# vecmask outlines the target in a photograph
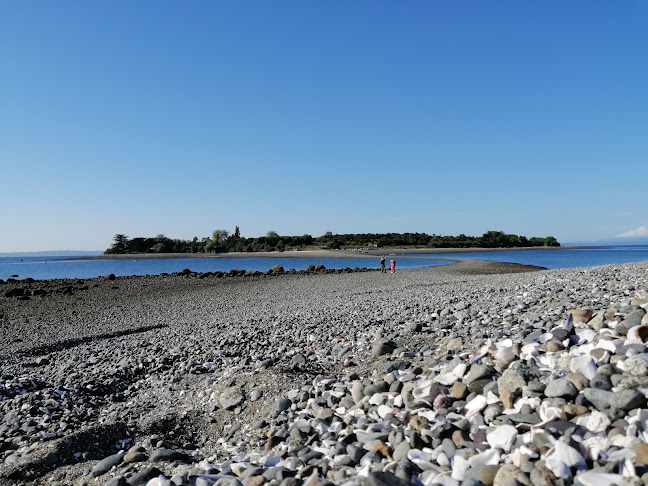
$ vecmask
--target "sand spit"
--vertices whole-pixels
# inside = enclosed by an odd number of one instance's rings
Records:
[[[643,484],[648,477],[648,361],[644,342],[648,337],[648,262],[576,269],[499,273],[537,268],[470,260],[451,265],[382,274],[378,272],[238,278],[200,278],[191,274],[183,276],[97,278],[84,281],[76,291],[20,298],[0,296],[0,485],[18,484],[139,486],[180,485],[392,485]],[[1,284],[3,291],[20,283]]]

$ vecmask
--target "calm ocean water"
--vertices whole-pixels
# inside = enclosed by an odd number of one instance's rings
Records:
[[[309,265],[323,264],[327,268],[337,269],[362,267],[371,268],[380,268],[379,257],[373,259],[363,258],[288,258],[260,257],[238,258],[233,257],[211,258],[183,258],[137,259],[135,254],[134,259],[94,260],[63,260],[58,257],[28,257],[16,258],[10,257],[0,258],[0,279],[6,279],[16,274],[21,279],[30,277],[36,279],[75,278],[89,278],[111,274],[119,276],[136,275],[154,275],[177,272],[187,268],[195,272],[222,271],[226,272],[232,269],[252,271],[266,271],[278,264],[287,269],[305,270]],[[422,267],[448,264],[450,262],[418,259],[403,259],[397,260],[397,269]]]
[[[415,257],[422,257],[465,258],[534,265],[552,269],[585,267],[636,262],[648,260],[648,245],[606,246],[577,249],[543,250],[507,251],[495,252],[480,252],[436,254],[423,255],[419,254]]]
[[[152,275],[177,272],[187,268],[196,272],[240,270],[257,271],[266,271],[276,264],[282,265],[286,269],[304,270],[309,265],[323,264],[328,268],[353,268],[358,267],[379,268],[379,258],[282,258],[260,257],[238,258],[227,257],[219,258],[190,258],[144,259],[112,260],[64,260],[59,257],[38,256],[40,257],[0,257],[0,279],[6,279],[16,274],[21,279],[30,277],[36,279],[75,278],[90,278],[113,273],[118,276],[135,275]],[[423,257],[450,258],[468,258],[542,266],[550,269],[584,267],[633,262],[648,260],[648,246],[634,246],[595,247],[583,249],[537,250],[490,252],[403,255],[396,253],[397,269],[422,267],[448,264],[447,261],[430,260]]]

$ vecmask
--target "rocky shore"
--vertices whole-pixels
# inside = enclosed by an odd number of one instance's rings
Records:
[[[638,485],[648,483],[648,356],[645,343],[648,338],[648,262],[551,271],[494,262],[461,261],[457,264],[383,274],[375,272],[284,274],[221,278],[191,274],[145,277],[96,278],[80,282],[51,281],[47,285],[73,288],[66,292],[33,293],[39,282],[4,282],[0,290],[0,484],[147,486],[272,485],[288,486],[342,484],[367,486],[398,485]],[[32,284],[29,294],[15,295],[7,291]]]

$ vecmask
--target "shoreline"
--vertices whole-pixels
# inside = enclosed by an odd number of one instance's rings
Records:
[[[315,257],[330,258],[374,258],[383,254],[397,255],[401,256],[411,254],[436,254],[484,252],[520,251],[535,250],[544,250],[579,249],[585,247],[516,247],[512,248],[433,248],[371,249],[362,251],[348,250],[310,250],[302,251],[292,250],[288,251],[256,252],[204,253],[146,253],[124,254],[109,254],[75,257],[68,257],[54,258],[58,260],[98,260],[113,259],[117,260],[128,259],[156,259],[179,258],[246,258],[255,257],[278,258],[311,258]]]

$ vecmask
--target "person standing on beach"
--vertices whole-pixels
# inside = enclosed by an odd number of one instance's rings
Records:
[[[380,259],[381,269],[381,273],[386,273],[385,260],[385,255],[383,254]]]
[[[395,273],[395,270],[396,264],[395,260],[390,260],[390,263],[391,273]]]

